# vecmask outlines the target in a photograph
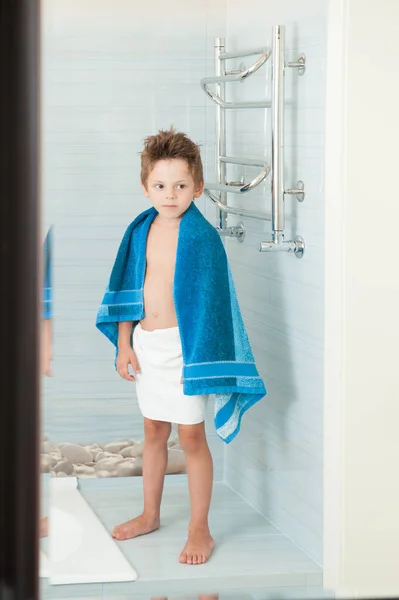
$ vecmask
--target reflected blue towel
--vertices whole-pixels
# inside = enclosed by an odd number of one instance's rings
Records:
[[[43,306],[42,319],[52,319],[52,247],[52,227],[50,227],[46,236],[44,244],[44,273],[43,296],[42,303],[43,301]]]
[[[219,235],[192,202],[182,219],[179,228],[173,294],[183,353],[183,388],[186,395],[215,394],[215,425],[218,436],[228,444],[239,432],[242,415],[266,394],[265,386],[257,371],[238,303],[225,249]],[[98,311],[96,326],[117,348],[118,323],[122,321],[139,321],[145,317],[143,291],[146,267],[146,244],[150,226],[158,213],[152,207],[139,215],[128,228],[122,240],[101,306]]]

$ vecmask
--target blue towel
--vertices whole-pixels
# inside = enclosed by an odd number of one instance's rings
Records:
[[[52,227],[50,227],[46,236],[44,243],[44,272],[43,295],[42,301],[43,305],[42,316],[43,319],[52,319]]]
[[[242,416],[249,408],[266,395],[266,389],[258,373],[242,318],[224,246],[216,230],[192,203],[183,216],[179,228],[173,294],[183,353],[183,391],[187,395],[215,394],[215,410],[214,419],[217,435],[228,444],[239,433]],[[129,226],[122,240],[104,297],[97,315],[96,327],[117,347],[118,323],[122,321],[138,322],[145,317],[143,291],[146,267],[146,246],[149,229],[157,214],[156,208],[150,208],[138,216]]]

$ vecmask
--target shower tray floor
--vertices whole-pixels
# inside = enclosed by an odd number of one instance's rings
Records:
[[[190,594],[257,590],[269,590],[279,588],[287,598],[296,596],[295,589],[300,590],[299,597],[321,597],[322,570],[314,561],[224,483],[215,482],[210,517],[210,527],[217,546],[208,564],[195,566],[181,565],[178,561],[178,556],[185,542],[189,517],[189,500],[186,475],[166,476],[161,515],[162,525],[159,530],[147,536],[121,542],[115,542],[140,577],[136,582],[51,586],[44,579],[41,583],[41,599],[56,598],[98,597],[114,599],[120,596],[143,594],[143,598],[151,598],[145,594],[158,595],[185,593]],[[142,477],[133,478],[79,479],[79,490],[106,528],[110,533],[115,525],[130,519],[140,513],[143,499]]]

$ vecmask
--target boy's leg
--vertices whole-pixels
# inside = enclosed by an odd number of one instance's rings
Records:
[[[179,425],[179,434],[180,444],[186,457],[188,480],[191,505],[191,515],[188,538],[187,542],[179,558],[180,562],[190,564],[201,564],[207,561],[214,547],[214,541],[210,534],[208,523],[208,516],[212,492],[213,476],[213,464],[206,438],[204,422],[196,425]]]
[[[40,519],[39,526],[39,533],[40,537],[47,537],[48,535],[48,517],[43,517]]]
[[[154,421],[144,418],[144,424],[145,440],[144,442],[143,465],[144,509],[140,516],[115,527],[112,536],[119,540],[125,540],[149,533],[159,528],[160,522],[160,508],[165,474],[167,463],[167,442],[169,438],[171,430],[171,424],[166,422]]]

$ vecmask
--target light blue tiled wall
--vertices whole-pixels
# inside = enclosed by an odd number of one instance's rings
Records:
[[[270,238],[270,224],[246,220],[246,243],[226,242],[240,301],[260,371],[265,378],[270,396],[245,416],[241,434],[224,453],[225,480],[317,560],[321,561],[322,535],[322,392],[323,332],[323,192],[324,115],[325,1],[307,0],[299,6],[288,0],[275,5],[257,0],[228,0],[224,0],[190,3],[180,0],[157,4],[149,13],[147,6],[125,0],[101,0],[94,3],[90,0],[48,0],[44,1],[43,95],[43,190],[45,207],[55,225],[55,380],[46,382],[42,429],[53,441],[100,442],[127,436],[142,438],[142,426],[131,386],[113,372],[111,347],[94,328],[95,314],[123,231],[132,218],[147,206],[138,183],[141,138],[173,123],[201,144],[207,177],[213,179],[214,163],[215,108],[198,87],[203,74],[213,74],[213,37],[225,35],[229,49],[250,48],[270,43],[272,24],[286,24],[288,59],[295,59],[298,51],[307,53],[308,71],[302,79],[290,72],[286,78],[288,104],[286,115],[286,185],[293,185],[299,177],[306,182],[307,196],[302,206],[286,197],[287,238],[300,233],[307,240],[306,258],[300,261],[289,255],[275,256],[257,253],[258,240]],[[228,120],[228,153],[270,157],[270,124],[263,111],[230,112]],[[270,94],[270,65],[243,85],[234,86],[232,96],[251,99]],[[270,192],[267,186],[240,201],[248,208],[270,210]],[[223,477],[223,448],[214,435],[210,410],[208,429],[216,465],[216,479]],[[208,207],[207,216],[214,220],[214,209]],[[231,170],[232,179],[243,173]]]
[[[323,192],[325,23],[325,1],[308,0],[299,5],[290,0],[277,3],[249,0],[244,6],[239,0],[227,0],[227,28],[226,39],[229,51],[271,45],[271,27],[276,24],[286,24],[287,60],[295,60],[300,52],[306,52],[308,68],[304,77],[298,77],[294,71],[286,73],[285,185],[290,188],[301,178],[306,184],[306,200],[299,205],[294,198],[286,196],[286,240],[300,233],[306,240],[306,256],[300,261],[290,255],[272,255],[258,252],[258,241],[270,238],[270,223],[244,219],[247,235],[243,244],[228,240],[227,247],[242,309],[259,368],[265,379],[269,396],[244,416],[241,435],[227,448],[225,459],[225,476],[228,483],[315,559],[322,562],[322,486],[323,340],[323,255],[324,199]],[[229,112],[227,132],[228,154],[270,158],[270,113],[265,118],[265,111],[257,109]],[[232,84],[227,88],[230,99],[255,99],[270,95],[270,64],[243,84]],[[230,194],[229,202],[253,210],[271,211],[269,179],[260,190],[238,200]],[[238,180],[243,171],[231,168],[231,178]],[[247,176],[253,176],[257,171],[248,169]],[[228,221],[233,224],[239,220],[233,217]],[[248,66],[250,58],[242,60]]]
[[[94,327],[97,308],[101,300],[122,234],[131,220],[148,205],[139,185],[139,155],[144,137],[172,124],[185,132],[200,144],[205,165],[214,163],[214,113],[208,110],[206,98],[199,85],[200,79],[213,69],[213,38],[225,25],[225,1],[202,0],[188,4],[185,0],[156,1],[150,4],[120,0],[44,0],[43,5],[43,195],[46,222],[54,222],[54,287],[55,307],[54,380],[46,381],[43,408],[43,431],[55,442],[99,443],[125,437],[142,438],[142,420],[135,401],[134,385],[119,379],[113,368],[113,352],[110,344]],[[213,430],[211,406],[209,422],[210,443],[214,453],[216,478],[222,477],[223,449]],[[205,204],[202,198],[198,203],[203,210]]]

